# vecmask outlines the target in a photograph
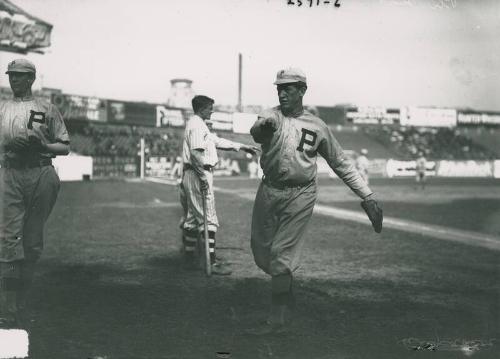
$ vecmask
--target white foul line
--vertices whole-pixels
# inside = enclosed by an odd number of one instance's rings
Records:
[[[439,239],[500,251],[500,237],[492,235],[487,235],[482,233],[464,230],[459,230],[443,226],[427,224],[408,220],[404,220],[391,217],[384,217],[384,229],[390,228],[412,233],[417,233]],[[372,226],[366,215],[361,211],[348,210],[335,207],[315,204],[314,212],[319,214],[356,222]],[[220,192],[237,196],[244,199],[251,200],[255,198],[255,194],[243,193],[237,190],[227,189],[214,186],[214,190]],[[174,185],[175,181],[156,178],[147,178],[146,180],[151,182]]]

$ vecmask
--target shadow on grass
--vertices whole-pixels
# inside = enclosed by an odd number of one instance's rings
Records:
[[[296,286],[298,307],[290,335],[254,337],[245,334],[243,329],[254,326],[265,318],[270,288],[268,281],[257,278],[218,277],[206,278],[202,272],[184,271],[180,255],[148,257],[141,268],[126,269],[106,264],[69,264],[58,262],[41,262],[31,301],[36,320],[31,327],[31,351],[36,358],[85,358],[97,355],[113,358],[212,358],[217,351],[230,351],[234,358],[395,358],[408,357],[408,349],[401,344],[401,340],[408,337],[433,338],[437,333],[442,337],[493,337],[500,334],[493,318],[485,322],[475,316],[488,313],[450,306],[446,303],[418,303],[412,300],[411,294],[422,290],[432,296],[432,290],[423,287],[397,286],[388,281],[359,283],[297,279]],[[363,290],[368,290],[375,295],[366,295]]]

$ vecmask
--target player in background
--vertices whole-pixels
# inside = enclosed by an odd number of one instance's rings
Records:
[[[306,77],[301,70],[293,68],[278,71],[275,83],[280,105],[261,114],[251,129],[251,134],[256,142],[262,145],[261,165],[264,175],[257,192],[253,210],[251,233],[251,247],[256,265],[271,277],[271,301],[269,318],[263,327],[250,330],[251,334],[269,334],[287,331],[288,323],[285,313],[293,311],[295,301],[293,293],[293,272],[298,268],[301,250],[304,243],[303,234],[312,215],[317,195],[317,185],[316,181],[317,169],[316,162],[318,154],[322,156],[337,175],[355,193],[367,203],[376,204],[371,190],[347,157],[328,126],[319,118],[304,109],[303,104],[303,97],[307,89]]]
[[[170,178],[180,182],[182,177],[182,171],[183,165],[181,156],[177,156],[170,172]]]
[[[24,59],[18,59],[9,63],[7,71],[10,85],[14,95],[13,100],[0,102],[0,282],[0,326],[8,328],[25,326],[26,301],[33,278],[36,264],[42,253],[44,226],[56,201],[60,186],[60,182],[51,161],[57,155],[67,155],[69,151],[69,137],[62,116],[55,106],[42,99],[33,97],[32,86],[36,78],[36,68],[32,63]]]
[[[415,162],[416,162],[416,175],[415,179],[416,181],[415,188],[418,189],[420,183],[420,187],[423,191],[425,189],[426,181],[426,167],[427,161],[422,151],[418,152],[418,157]]]
[[[247,158],[251,159],[247,166],[247,170],[249,174],[249,178],[258,178],[258,173],[259,167],[258,162],[256,156],[253,156],[249,154],[247,154]]]
[[[369,161],[367,157],[368,152],[367,150],[363,148],[360,152],[361,153],[356,159],[356,168],[363,179],[366,183],[367,184],[369,184],[369,174],[368,169],[369,165]]]
[[[187,201],[187,211],[186,218],[183,224],[183,238],[186,266],[191,269],[197,268],[195,255],[197,240],[199,236],[203,237],[204,223],[202,195],[206,192],[207,200],[207,221],[209,237],[210,257],[212,265],[212,274],[219,275],[227,275],[231,274],[230,268],[216,260],[215,250],[217,245],[215,237],[219,224],[216,212],[213,184],[213,171],[218,162],[217,149],[237,151],[241,150],[254,155],[258,149],[253,146],[230,141],[219,137],[214,133],[212,133],[207,125],[213,111],[214,100],[206,96],[199,95],[192,98],[192,104],[194,115],[187,121],[184,136],[182,158],[184,165],[182,184]]]

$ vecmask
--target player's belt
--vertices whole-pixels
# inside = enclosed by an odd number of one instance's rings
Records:
[[[194,170],[194,168],[191,164],[185,163],[183,167],[184,170]],[[213,166],[209,165],[204,165],[203,168],[204,170],[212,172],[214,168]]]
[[[295,181],[283,181],[275,182],[277,181],[272,181],[264,176],[262,180],[265,184],[271,187],[281,190],[292,188],[301,188],[306,187],[314,183],[315,179],[310,180],[305,182],[299,183]]]
[[[32,168],[48,166],[52,165],[52,160],[49,158],[45,158],[43,159],[25,159],[11,160],[5,159],[1,161],[0,162],[1,167],[6,168],[21,169],[28,168]]]

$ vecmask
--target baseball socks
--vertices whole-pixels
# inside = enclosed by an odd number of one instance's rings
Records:
[[[216,255],[215,248],[216,246],[215,231],[208,231],[209,243],[210,258],[211,266],[211,270],[212,274],[217,275],[229,275],[233,272],[228,266],[221,262],[217,260]],[[204,236],[203,232],[199,235]]]
[[[0,328],[5,328],[9,329],[18,327],[18,309],[17,304],[18,298],[18,294],[21,288],[21,268],[20,261],[13,261],[15,262],[0,263]]]

